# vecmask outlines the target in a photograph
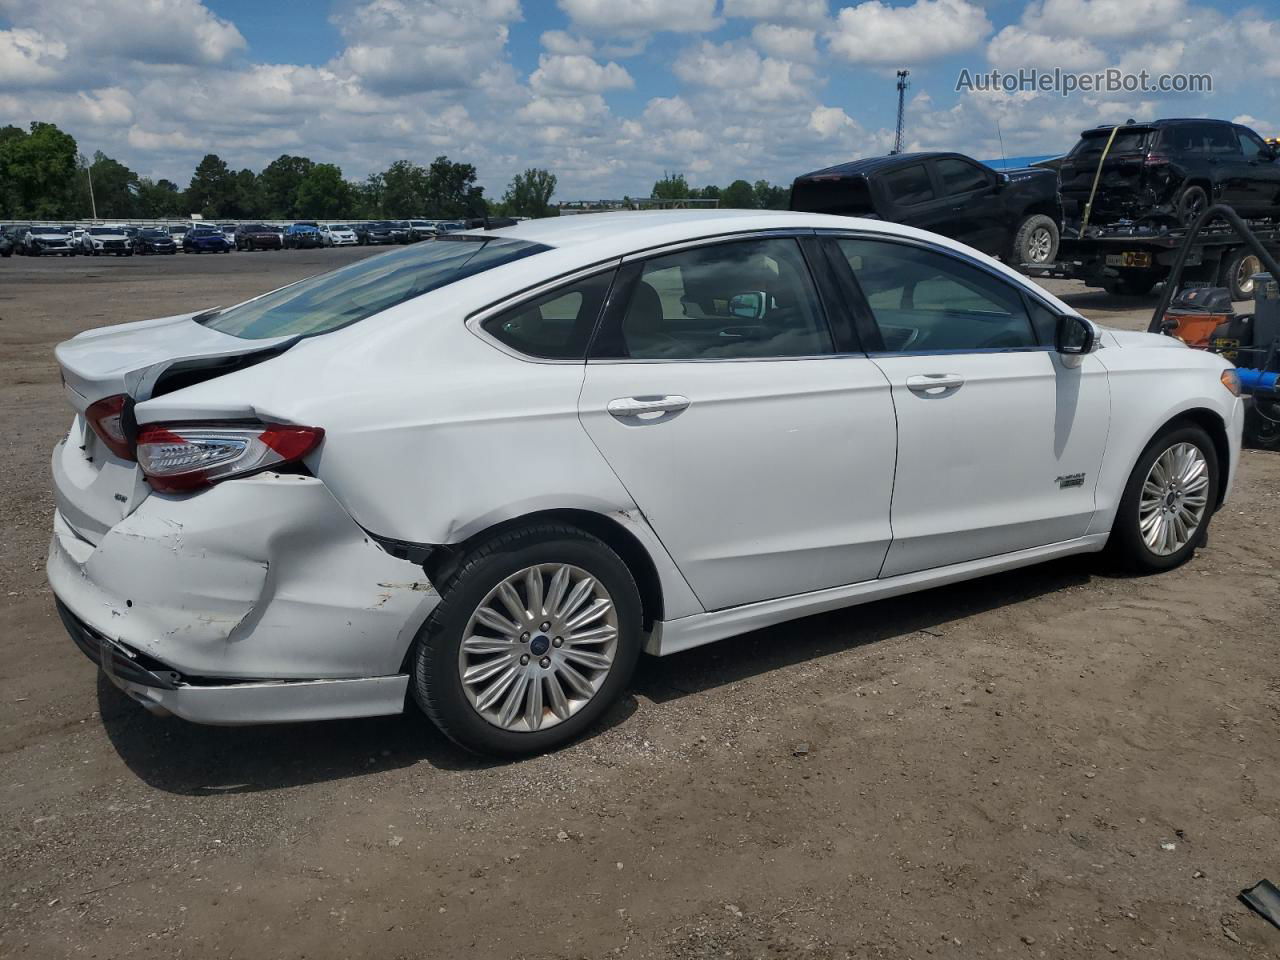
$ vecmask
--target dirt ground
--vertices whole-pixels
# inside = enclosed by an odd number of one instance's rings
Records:
[[[1214,520],[1210,545],[1183,569],[1133,580],[1079,558],[800,621],[642,665],[630,696],[591,737],[555,755],[505,765],[480,762],[447,744],[421,716],[279,728],[209,729],[149,716],[106,684],[62,632],[42,570],[52,510],[47,457],[72,415],[59,390],[52,345],[85,328],[229,302],[364,254],[345,250],[110,260],[0,260],[0,484],[5,492],[0,558],[0,956],[43,958],[588,958],[1259,957],[1280,955],[1280,934],[1236,902],[1237,892],[1267,875],[1280,882],[1280,668],[1277,664],[1280,455],[1246,452],[1232,503]],[[1051,286],[1090,317],[1141,329],[1155,299],[1123,301],[1061,281]]]

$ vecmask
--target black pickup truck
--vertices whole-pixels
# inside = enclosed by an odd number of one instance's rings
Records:
[[[1062,223],[1062,211],[1056,171],[1027,168],[1000,173],[964,155],[953,153],[910,153],[858,160],[801,175],[792,184],[790,210],[877,218],[913,226],[955,239],[1013,265],[1049,263],[1056,258]]]

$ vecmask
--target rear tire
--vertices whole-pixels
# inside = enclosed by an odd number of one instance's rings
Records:
[[[1192,184],[1183,189],[1176,200],[1175,209],[1179,223],[1185,226],[1190,226],[1204,209],[1208,206],[1208,195],[1202,186]]]
[[[1252,276],[1263,271],[1261,262],[1249,247],[1241,247],[1236,249],[1223,261],[1219,285],[1227,288],[1233,300],[1251,300],[1254,295],[1254,285]]]
[[[1273,451],[1280,451],[1280,402],[1255,397],[1254,403],[1247,408],[1244,429],[1244,438],[1246,443],[1255,448]]]
[[[1041,214],[1033,214],[1025,218],[1019,225],[1014,236],[1009,257],[1009,266],[1016,266],[1023,263],[1042,264],[1052,262],[1056,257],[1059,245],[1060,235],[1058,226],[1051,217]]]
[[[1126,485],[1107,546],[1120,564],[1134,572],[1149,573],[1172,569],[1187,561],[1198,546],[1207,541],[1208,528],[1216,505],[1220,473],[1215,446],[1207,432],[1199,426],[1186,422],[1172,426],[1150,442],[1139,458]],[[1192,525],[1186,517],[1198,510],[1198,520]]]
[[[511,757],[542,753],[574,740],[596,723],[621,695],[631,678],[641,647],[642,609],[638,590],[629,568],[607,544],[575,527],[542,522],[500,534],[470,550],[438,585],[442,599],[420,630],[411,653],[412,687],[415,699],[440,730],[464,748],[482,754]],[[552,634],[612,628],[612,638],[553,644]],[[568,623],[570,617],[604,601],[612,603],[602,615],[575,629]],[[572,686],[561,681],[567,667],[590,679],[591,695],[580,697]],[[521,631],[496,629],[477,620],[483,610],[496,610]],[[566,659],[584,654],[610,658],[606,667],[577,667]],[[494,594],[506,583],[519,610],[534,610],[520,618]],[[463,670],[475,671],[496,664],[494,677],[463,683]],[[532,568],[543,596],[530,601],[527,576]],[[462,642],[469,629],[470,639],[493,649],[463,652]],[[552,603],[560,570],[565,570],[558,615]],[[511,705],[510,692],[515,691],[512,719],[503,724],[503,708]],[[576,607],[563,609],[579,588],[583,591]],[[543,617],[552,627],[543,633]]]

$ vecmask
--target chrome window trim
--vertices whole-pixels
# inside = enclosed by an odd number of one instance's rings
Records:
[[[686,250],[700,247],[756,239],[796,238],[815,235],[814,227],[786,227],[782,228],[752,230],[735,233],[725,233],[673,242],[631,252],[621,258],[623,264],[634,262],[638,260],[647,260]]]
[[[513,358],[527,363],[561,365],[584,365],[587,358],[571,359],[541,358],[524,353],[504,343],[483,329],[483,325],[487,320],[496,315],[518,307],[522,304],[539,298],[563,286],[567,286],[603,273],[617,270],[622,264],[621,258],[611,258],[550,279],[532,287],[525,288],[468,314],[464,322],[467,329],[480,340]]]
[[[843,238],[862,240],[875,240],[912,246],[957,259],[979,270],[994,279],[1031,298],[1056,316],[1060,314],[1059,308],[1045,299],[1041,288],[1029,282],[1017,282],[980,260],[964,252],[916,238],[863,230],[834,228],[817,228],[816,232],[820,237]],[[1031,346],[1015,348],[976,348],[960,350],[914,351],[868,351],[866,355],[870,357],[895,356],[925,356],[1030,352],[1056,352],[1056,347],[1037,344]],[[1100,328],[1087,318],[1083,318],[1094,328],[1096,338],[1101,334]]]

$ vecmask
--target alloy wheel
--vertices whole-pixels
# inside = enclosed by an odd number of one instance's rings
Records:
[[[1203,453],[1194,443],[1180,442],[1168,448],[1154,461],[1143,484],[1138,516],[1140,532],[1147,547],[1157,556],[1169,556],[1184,548],[1193,538],[1202,524],[1208,504],[1209,466]]]
[[[532,732],[551,727],[572,717],[596,696],[613,666],[618,640],[618,618],[614,601],[602,584],[583,568],[567,564],[548,563],[531,566],[510,575],[491,590],[473,612],[465,628],[458,655],[458,668],[464,694],[475,711],[491,725],[513,732]]]
[[[1254,289],[1253,276],[1262,270],[1261,262],[1256,255],[1251,254],[1242,258],[1237,265],[1232,285],[1233,289],[1239,291],[1247,297],[1252,296]]]
[[[1048,261],[1053,242],[1052,236],[1048,228],[1040,227],[1033,231],[1028,242],[1028,251],[1031,263],[1042,263]]]

